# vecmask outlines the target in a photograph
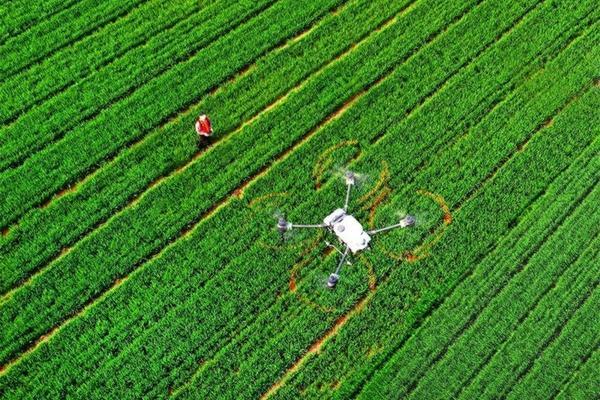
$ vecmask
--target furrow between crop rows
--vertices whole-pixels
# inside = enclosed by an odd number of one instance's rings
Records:
[[[52,262],[66,254],[74,244],[98,229],[102,228],[107,221],[138,202],[141,195],[158,184],[163,182],[165,178],[179,172],[201,156],[209,149],[219,144],[223,139],[219,137],[216,142],[197,152],[193,152],[194,147],[188,138],[187,132],[177,133],[175,129],[182,129],[181,125],[189,125],[180,121],[183,116],[178,116],[173,122],[173,126],[167,126],[168,132],[157,132],[145,141],[141,142],[135,146],[142,146],[139,150],[135,147],[114,165],[110,166],[116,175],[132,168],[132,161],[139,163],[145,173],[150,175],[140,182],[140,176],[135,176],[128,182],[120,183],[123,179],[110,175],[104,180],[111,183],[115,181],[120,182],[119,189],[115,188],[108,195],[112,201],[116,200],[114,193],[118,191],[124,200],[121,204],[117,203],[111,208],[115,209],[113,216],[104,209],[89,210],[86,214],[96,217],[97,221],[91,220],[88,226],[82,224],[82,218],[78,216],[69,218],[75,223],[71,228],[66,222],[64,214],[69,213],[81,206],[77,206],[76,200],[71,201],[67,199],[63,202],[59,201],[56,205],[62,211],[50,210],[60,221],[63,231],[55,236],[48,237],[33,250],[17,247],[17,253],[9,252],[10,244],[18,241],[20,237],[32,235],[39,239],[39,235],[28,234],[17,228],[18,232],[12,231],[13,239],[3,247],[12,265],[19,268],[22,279],[16,284],[21,285],[31,278],[31,274],[41,271]],[[238,123],[234,116],[247,117],[244,111],[247,107],[243,104],[234,104],[247,98],[252,98],[253,93],[246,90],[247,84],[240,83],[237,87],[232,88],[233,92],[223,93],[205,101],[189,111],[185,123],[193,117],[197,109],[204,107],[224,107],[223,111],[218,108],[214,110],[217,116],[223,115],[224,121],[224,139],[230,135],[229,130],[234,128],[234,133],[238,133],[241,129],[249,125],[247,122]],[[305,85],[313,76],[317,75],[332,63],[327,63],[321,68],[316,70],[312,75],[310,70],[303,72],[300,79],[305,78],[286,93],[250,118],[256,120],[257,116],[263,115],[267,110],[271,110],[291,93],[295,92]],[[88,197],[97,201],[99,194],[108,189],[103,184],[86,187],[87,182],[83,181],[75,186],[82,188],[75,195],[88,202]],[[154,156],[158,154],[183,154],[181,161],[171,158],[166,159],[167,165],[158,164]],[[51,225],[47,216],[42,219],[39,215],[33,214],[34,224],[46,226]],[[161,141],[161,137],[179,135],[185,140],[181,141],[167,142]],[[309,37],[306,42],[290,48],[293,53],[296,47],[314,46],[317,42],[311,41]],[[353,5],[344,16],[350,16],[357,11]],[[264,71],[257,67],[257,74],[270,72],[270,68]],[[32,222],[24,220],[21,225],[31,226]],[[109,166],[105,166],[99,173],[104,174]],[[3,301],[12,295],[8,292],[3,297]],[[35,244],[28,240],[24,245],[29,246]],[[348,49],[341,56],[345,56],[352,50]],[[356,4],[359,9],[364,2],[360,2]],[[41,257],[41,252],[48,254],[45,258]],[[255,78],[251,77],[252,81],[260,79],[260,75]],[[25,255],[30,257],[24,260],[23,251],[26,251]],[[320,37],[329,41],[324,33]],[[149,162],[139,162],[146,157]],[[276,94],[275,88],[270,88],[271,92]],[[87,188],[87,193],[93,193],[93,197],[85,194]],[[295,67],[298,63],[291,59]],[[33,255],[35,264],[30,261]],[[289,89],[289,85],[280,89]],[[259,93],[264,88],[258,87]],[[101,183],[103,178],[97,178]],[[235,95],[240,92],[244,95]],[[403,5],[399,3],[396,8]],[[192,134],[188,136],[193,140]],[[144,187],[145,181],[149,183]],[[279,62],[274,62],[275,67]],[[188,157],[193,157],[191,162]],[[330,29],[324,29],[325,33]],[[324,63],[322,58],[319,62]],[[37,214],[46,213],[42,211]]]
[[[316,376],[312,376],[313,380],[315,377]],[[349,394],[347,392],[344,393]],[[339,365],[339,364],[338,363],[338,365]],[[322,370],[322,372],[323,372],[323,371]]]
[[[97,73],[106,66],[115,62],[137,48],[145,46],[156,36],[191,18],[200,11],[199,3],[188,0],[170,2],[168,6],[155,0],[151,0],[135,9],[125,17],[104,27],[96,33],[88,36],[81,41],[46,59],[20,74],[15,74],[0,85],[0,102],[4,105],[0,122],[4,125],[12,124],[21,114],[28,112],[77,83],[91,74]],[[9,166],[13,168],[22,160],[17,160]]]
[[[278,0],[262,0],[255,2],[242,2],[226,5],[216,2],[171,29],[151,38],[147,45],[135,49],[125,56],[67,89],[40,106],[21,116],[13,123],[3,128],[0,167],[3,175],[27,165],[27,161],[39,157],[40,152],[51,150],[97,119],[106,118],[107,113],[128,105],[134,110],[143,103],[135,100],[140,90],[154,93],[151,98],[162,89],[169,88],[169,80],[175,80],[185,65],[203,58],[210,59],[216,57],[227,59],[234,56],[219,54],[217,43],[230,40],[232,35],[274,4]],[[40,126],[35,123],[44,119],[45,124]],[[90,94],[82,98],[81,92]],[[198,80],[195,73],[189,73]],[[156,83],[162,79],[162,85]],[[217,54],[204,54],[212,52]]]
[[[63,260],[64,260],[70,257],[74,256],[78,257],[77,253],[73,252],[68,252]],[[7,304],[11,301],[16,297],[16,293],[7,303],[4,304]],[[188,222],[186,225],[188,226],[193,225],[193,222]],[[373,66],[369,65],[368,67],[371,68],[375,68],[378,66],[373,65]],[[161,247],[159,247],[153,252],[155,253],[159,251]],[[54,269],[53,269],[49,271],[53,271],[57,272],[55,267]],[[54,272],[50,274],[49,278],[52,279],[51,277]],[[220,191],[224,189],[220,186],[219,185]],[[174,230],[172,226],[169,230],[172,231]],[[196,216],[193,221],[197,221],[197,217]],[[235,172],[244,172],[242,171],[237,171],[237,167]],[[223,146],[220,146],[216,149],[219,149]],[[140,207],[136,207],[137,209],[141,209]],[[89,244],[92,242],[88,241],[87,243]],[[33,286],[28,286],[29,289]],[[172,237],[177,237],[177,235],[176,235]],[[137,263],[133,265],[138,265],[138,263]],[[88,279],[90,278],[86,278],[86,280]],[[358,58],[359,56],[355,57]],[[46,274],[43,275],[47,275],[47,272]],[[314,121],[317,122],[319,121]],[[17,294],[19,293],[18,291]]]
[[[100,4],[91,0],[83,0],[72,7],[48,20],[36,25],[13,39],[9,39],[0,48],[0,82],[4,82],[12,75],[17,74],[38,63],[45,58],[51,57],[62,49],[74,44],[104,27],[126,16],[133,10],[149,0],[113,0]]]

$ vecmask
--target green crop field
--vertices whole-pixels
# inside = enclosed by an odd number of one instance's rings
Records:
[[[0,399],[154,399],[600,399],[600,11],[597,0],[170,0],[4,0],[0,6]],[[292,222],[317,224],[344,203],[346,170],[356,171],[358,183],[351,191],[349,211],[368,230],[396,223],[407,213],[416,216],[415,226],[374,235],[369,249],[351,255],[334,290],[325,285],[340,259],[333,231],[293,229],[280,241],[276,216],[283,214]],[[200,114],[208,114],[215,130],[211,138],[199,138],[193,125]]]

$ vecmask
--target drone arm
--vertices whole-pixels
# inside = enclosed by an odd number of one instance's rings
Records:
[[[404,228],[415,225],[415,219],[414,217],[409,215],[402,219],[399,223],[385,227],[368,231],[367,230],[367,234],[372,235],[383,232],[398,228]]]
[[[339,275],[340,270],[349,252],[349,248],[350,247],[346,246],[344,251],[341,257],[335,272],[336,275]]]
[[[352,184],[347,184],[347,189],[344,206],[344,211],[347,211],[349,202],[350,195]]]
[[[367,234],[372,235],[379,233],[380,233],[394,229],[399,228],[405,227],[405,225],[401,223],[397,223],[399,224],[396,224],[381,228],[372,230],[371,231],[367,231]]]
[[[324,228],[328,225],[322,224],[290,224],[290,229],[295,228]]]

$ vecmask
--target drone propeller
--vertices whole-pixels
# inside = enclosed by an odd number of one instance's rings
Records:
[[[281,241],[283,243],[286,239],[286,233],[287,233],[291,230],[292,226],[285,218],[286,217],[282,215],[277,217],[277,227],[276,227],[280,235]]]
[[[362,186],[368,181],[369,177],[367,174],[361,173],[351,170],[347,168],[340,168],[337,173],[338,176],[343,178],[345,183],[348,185],[358,186]]]

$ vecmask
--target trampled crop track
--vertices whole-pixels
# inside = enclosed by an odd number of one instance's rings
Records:
[[[210,206],[209,210],[201,215],[199,219],[194,218],[190,227],[190,224],[165,245],[161,245],[161,247],[156,253],[152,253],[149,262],[162,255],[164,250],[188,237],[189,234],[197,229],[200,223],[210,218],[219,210],[229,204],[237,198],[242,198],[245,194],[245,190],[255,182],[268,173],[277,165],[283,161],[305,144],[319,131],[321,126],[326,126],[332,115],[335,119],[335,113],[325,119],[313,131],[309,131],[308,137],[303,137],[282,152],[277,154],[272,161],[255,173],[250,176],[250,180],[240,184],[233,190],[226,195],[220,198],[217,202]],[[480,184],[474,184],[471,190],[465,193],[461,199],[456,204],[455,211],[460,211],[463,205],[469,202],[494,180],[498,172],[518,154],[527,150],[530,140],[541,132],[552,127],[555,116],[559,114],[573,102],[577,96],[574,96],[555,112],[552,117],[548,118],[537,127],[530,136],[526,137],[518,143],[513,152],[508,155],[499,162],[483,179]],[[144,261],[123,277],[117,278],[112,286],[97,297],[89,300],[82,309],[70,313],[68,318],[60,322],[49,331],[39,338],[34,345],[14,359],[0,368],[0,377],[7,373],[12,365],[16,364],[26,355],[38,348],[38,346],[49,341],[57,333],[69,323],[82,315],[100,300],[120,287],[124,279],[126,280],[143,269],[148,261]],[[361,312],[362,308],[357,311],[353,314],[355,309],[353,308],[339,318],[341,319],[334,322],[332,327],[328,329],[323,337],[310,345],[309,352],[306,356],[300,358],[285,372],[284,376],[273,385],[265,395],[269,395],[275,392],[309,361],[311,357],[320,352],[323,345],[338,334],[340,328],[345,325],[348,320]],[[142,193],[133,197],[116,212],[117,214],[129,208],[137,203],[144,194],[158,184],[163,183],[159,178],[151,183]],[[274,102],[269,106],[253,116],[250,123],[261,117],[261,113],[268,114],[271,110],[276,108],[285,101],[285,99],[280,103]],[[174,176],[189,167],[191,161],[170,172],[166,177]],[[546,233],[537,247],[533,249],[533,253],[528,255],[528,259],[533,256],[552,233]],[[361,98],[351,98],[350,104],[344,104],[340,110],[344,109],[340,115],[357,102]],[[499,103],[505,100],[500,99],[494,102],[490,108],[485,110],[484,116],[495,110]],[[368,303],[367,298],[371,299],[368,292],[367,296],[360,300],[358,304],[361,308]],[[476,377],[479,372],[493,356],[493,355],[484,361],[486,362],[475,371],[471,378]],[[115,213],[105,219],[98,225],[93,228],[94,231],[116,215]],[[412,108],[408,113],[409,115],[424,104],[427,100],[421,100],[417,106]],[[507,90],[507,96],[521,84],[513,83]],[[538,195],[527,205],[526,210],[522,214],[526,214],[529,209],[540,195]],[[425,317],[435,310],[440,303],[432,305],[428,310]],[[238,74],[244,74],[252,70],[252,66],[246,66]],[[544,345],[544,349],[558,336],[560,332],[555,332],[556,335]],[[450,289],[443,296],[442,303],[447,296],[454,292],[454,289]],[[370,142],[377,144],[382,137],[378,135],[375,139]],[[92,233],[88,231],[82,236],[76,239],[76,242]],[[442,87],[438,87],[430,95],[432,98]],[[2,231],[3,236],[9,233],[6,227]],[[469,65],[471,61],[461,65],[461,69]],[[424,160],[420,165],[419,170],[426,165]],[[234,334],[235,338],[241,333],[238,329]],[[510,226],[506,231],[511,232],[514,226]],[[534,306],[528,310],[527,315],[536,307]],[[476,317],[469,321],[469,326],[473,323]],[[229,78],[229,81],[236,80],[235,76]],[[473,273],[473,269],[470,269],[467,276]],[[544,294],[535,302],[536,306]],[[557,230],[558,226],[553,226],[553,231]],[[464,332],[467,328],[463,327],[460,332]],[[373,284],[370,288],[374,291],[375,288]],[[451,341],[454,342],[459,335],[458,335]],[[473,115],[467,117],[476,119]],[[414,334],[415,330],[411,330],[411,334]],[[382,81],[375,82],[374,86]],[[0,301],[0,305],[3,303],[4,299]],[[456,140],[461,140],[462,135]],[[214,144],[216,147],[220,141]],[[53,259],[56,260],[60,258],[60,256]],[[215,87],[213,91],[219,90]],[[572,214],[570,210],[567,215]],[[446,349],[452,345],[451,342]],[[504,85],[501,90],[505,90]],[[359,157],[363,156],[359,152]],[[304,35],[311,33],[305,32]],[[403,338],[402,343],[406,342]],[[441,86],[446,84],[447,80]],[[587,193],[581,200],[587,196]],[[594,353],[591,350],[590,355]],[[527,375],[524,372],[522,376]],[[579,368],[583,363],[578,365]],[[237,132],[236,128],[233,132]]]
[[[407,394],[411,393],[416,387],[420,378],[445,356],[448,350],[473,324],[479,316],[480,311],[471,315],[466,324],[454,335],[429,364],[423,366],[419,371],[418,375],[409,387]],[[560,228],[561,224],[557,220],[551,228],[535,246],[529,251],[516,270],[511,273],[506,283],[493,291],[488,301],[481,306],[480,310],[485,309],[486,305],[505,287],[509,284],[515,276],[525,268],[531,258],[536,254],[546,241],[550,237]],[[438,302],[436,306],[430,308],[421,320],[421,324],[413,329],[410,335],[396,346],[378,365],[383,365],[388,362],[391,356],[419,331],[419,327],[450,297],[461,282],[472,277],[476,270],[472,268]],[[551,121],[565,109],[585,93],[593,85],[586,85],[576,94],[569,99],[547,120],[539,125],[534,134],[524,141],[524,145],[517,147],[517,151],[510,156],[510,160],[518,153],[523,152],[525,145],[531,141],[535,135],[544,130],[550,128],[552,124],[546,122]],[[560,176],[566,170],[572,165],[585,160],[581,157],[574,159],[572,163],[564,167],[547,186],[545,191],[533,198],[521,215],[528,215],[538,199],[546,196],[548,190]],[[592,184],[576,201],[570,204],[564,216],[570,215],[595,188]],[[496,245],[480,256],[472,265],[477,265],[490,254],[497,251],[502,241],[498,241]],[[485,184],[474,186],[473,192],[469,195],[469,199],[474,198],[480,190],[484,188]],[[485,182],[490,182],[503,166],[499,166],[489,175]],[[517,226],[515,225],[505,232],[505,236],[509,235]],[[357,395],[363,386],[361,385],[353,395]],[[593,140],[586,148],[593,147]],[[363,383],[369,382],[370,375]],[[508,160],[501,165],[507,165]],[[467,200],[461,204],[465,204],[470,200]],[[461,205],[456,211],[460,211]]]
[[[462,199],[453,211],[453,214],[459,213],[463,206],[479,194],[511,160],[524,151],[531,140],[545,129],[549,128],[552,125],[545,122],[539,125],[536,130],[517,146],[516,150],[503,160],[477,185]],[[284,375],[279,381],[275,382],[271,388],[265,393],[265,397],[271,396],[286,382],[290,379],[289,374],[295,373],[300,367],[293,367],[297,364],[300,366],[304,364],[308,358],[312,356],[312,353],[302,356]],[[581,89],[578,93],[566,101],[552,116],[549,120],[552,120],[587,91],[593,85],[590,84]],[[454,292],[450,289],[437,304],[442,304],[447,297]],[[423,320],[433,313],[437,307],[431,307],[426,313]],[[388,276],[384,276],[379,278],[382,285],[387,281]],[[480,260],[484,258],[494,250],[494,247],[481,256]],[[586,196],[583,196],[576,204],[572,205],[574,209],[581,203]],[[398,343],[400,347],[409,339],[407,338]],[[419,381],[415,381],[415,386],[408,391],[409,395]],[[328,333],[326,340],[329,340],[333,335]],[[466,326],[456,338],[458,338],[467,328]],[[435,359],[437,360],[441,359],[443,354]],[[554,231],[561,225],[554,226]],[[546,241],[542,240],[539,247]],[[415,333],[418,327],[411,331]],[[471,270],[469,276],[475,270]],[[593,187],[587,192],[589,193]],[[476,261],[475,265],[480,261]],[[427,372],[426,369],[423,374]]]
[[[6,168],[0,171],[0,173],[8,170],[17,168],[21,166],[34,155],[60,141],[67,135],[79,126],[84,125],[94,120],[101,114],[123,100],[128,98],[140,89],[156,79],[162,76],[170,70],[178,65],[186,63],[204,49],[208,47],[221,38],[260,14],[275,4],[279,0],[269,0],[262,6],[257,8],[254,12],[250,13],[247,19],[240,24],[231,26],[227,29],[219,36],[214,38],[204,45],[193,49],[178,57],[176,63],[168,66],[164,66],[158,69],[156,73],[144,80],[138,83],[119,95],[114,97],[100,108],[81,119],[77,125],[57,133],[55,137],[33,152],[13,162]],[[198,101],[201,94],[182,108],[173,112],[151,127],[147,132],[164,125],[178,116],[182,110],[187,109]],[[113,154],[109,154],[106,158],[108,163],[118,156],[121,150],[117,150]],[[140,139],[131,141],[122,146],[123,150],[142,140],[145,134]],[[21,115],[17,115],[8,122],[9,125],[14,123]],[[92,174],[95,170],[89,170],[80,178],[84,180],[86,175]],[[215,84],[211,90],[216,90],[223,82]],[[45,201],[52,198],[51,194]],[[117,59],[113,59],[111,62],[117,61]],[[37,107],[43,103],[38,103]],[[263,55],[269,52],[267,50]],[[105,67],[111,64],[109,62]],[[257,58],[261,58],[260,54]],[[238,72],[236,71],[233,76]]]
[[[176,237],[163,247],[158,249],[147,256],[143,262],[137,264],[129,274],[119,279],[109,288],[99,295],[87,301],[79,311],[71,312],[69,317],[62,320],[22,353],[4,365],[6,372],[21,359],[23,354],[28,354],[35,350],[39,345],[49,340],[64,326],[81,315],[97,301],[115,290],[150,261],[160,256],[164,251],[172,246],[180,239],[195,229],[199,224],[232,199],[235,194],[243,194],[244,189],[264,175],[271,167],[280,163],[287,158],[290,154],[307,141],[329,123],[338,118],[370,90],[378,85],[393,73],[394,69],[390,69],[374,82],[363,89],[325,119],[321,124],[304,136],[300,137],[296,142],[260,171],[249,178],[246,182],[232,190],[229,194],[210,209],[188,224],[186,228]],[[428,44],[432,43],[437,38],[462,19],[472,9],[467,9],[452,20],[450,24],[429,36]],[[39,275],[39,273],[3,297],[2,302],[6,301],[12,294],[21,289]],[[423,46],[412,51],[403,59],[397,63],[401,64],[414,57]],[[389,26],[395,21],[396,16],[382,24],[373,34],[377,33]],[[342,55],[347,55],[359,46],[354,46]],[[408,8],[400,12],[408,12]],[[188,162],[182,169],[190,165]]]
[[[271,165],[275,164],[283,159],[288,155],[300,144],[304,142],[306,140],[302,140],[300,143],[295,146],[291,148],[293,150],[287,150],[280,158],[279,157],[277,162],[271,164]],[[254,181],[254,179],[249,181],[246,184],[242,185],[242,188]],[[337,113],[344,112],[342,111],[346,109],[343,106],[342,109],[338,110]],[[176,241],[177,241],[177,237],[172,243],[171,241],[167,247],[169,246]],[[377,82],[376,82],[374,86],[383,80],[383,77],[382,79]],[[336,117],[335,116],[336,113],[335,112],[330,118]],[[193,229],[196,225],[195,223],[190,229]],[[241,188],[237,188],[232,193],[237,191]],[[415,50],[415,53],[411,54],[411,55],[409,58],[413,56],[416,52]],[[119,284],[124,280],[122,280],[117,283]],[[266,168],[264,172],[263,170],[263,175],[265,171],[266,173]],[[459,17],[457,20],[460,19]],[[260,172],[259,175],[257,176],[260,176]],[[210,211],[209,214],[211,214]],[[448,28],[447,26],[446,29]],[[363,94],[365,93],[364,91]],[[125,279],[127,279],[126,277]],[[89,304],[91,304],[90,302]],[[69,320],[71,320],[70,318]],[[346,106],[347,108],[347,105]],[[314,132],[313,133],[314,135]],[[162,254],[162,251],[161,252]],[[86,307],[87,309],[87,306]]]
[[[261,400],[265,400],[269,398],[279,390],[297,371],[301,369],[304,364],[312,357],[320,352],[322,347],[332,338],[336,336],[346,323],[353,317],[363,311],[366,306],[370,301],[376,292],[376,288],[374,286],[373,289],[369,290],[368,294],[364,297],[349,311],[338,318],[328,331],[314,342],[311,345],[303,356],[296,361],[285,371],[284,375],[271,386],[260,398]]]

